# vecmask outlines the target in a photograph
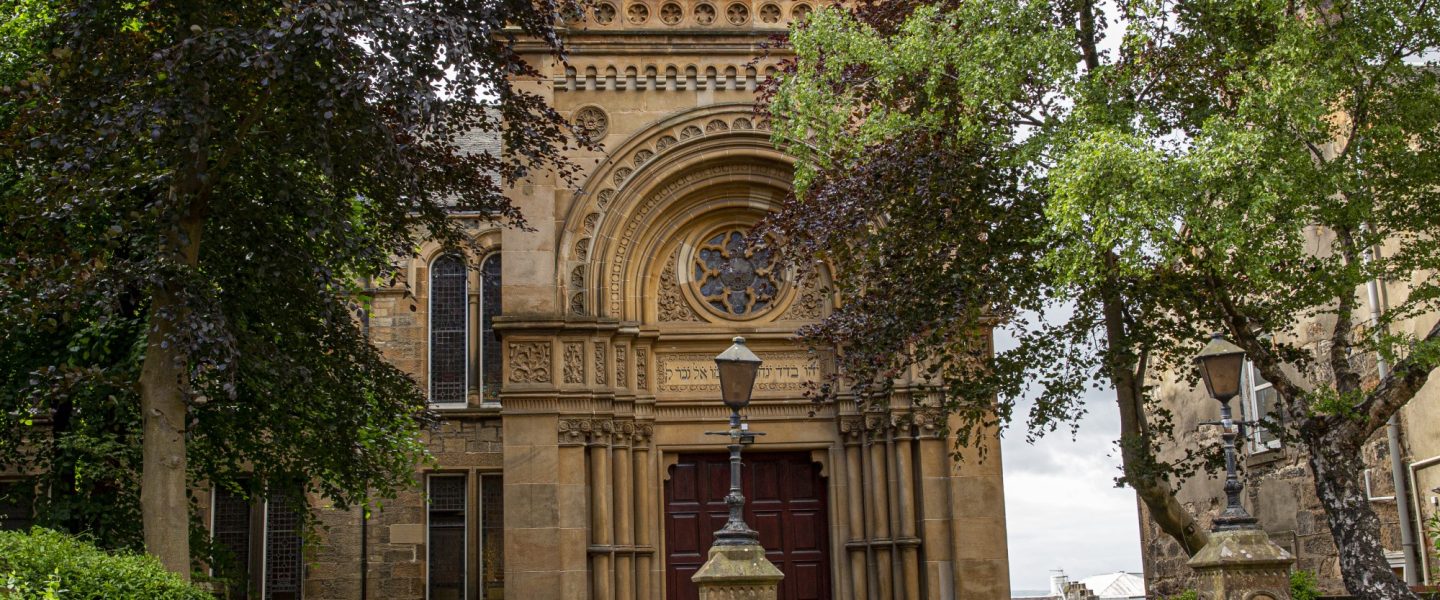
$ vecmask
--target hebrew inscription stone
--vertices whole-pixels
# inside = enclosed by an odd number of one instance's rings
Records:
[[[657,354],[657,392],[719,392],[719,373],[712,354],[692,353],[670,354]],[[775,391],[803,391],[808,382],[818,382],[823,375],[815,357],[806,352],[762,352],[758,354],[764,362],[760,368],[754,388],[756,392]]]

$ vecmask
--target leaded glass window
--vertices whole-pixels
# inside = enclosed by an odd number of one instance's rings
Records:
[[[429,476],[428,585],[428,599],[433,600],[461,600],[465,598],[466,566],[467,559],[466,544],[467,481],[465,475],[437,475]]]
[[[298,600],[302,597],[303,575],[302,540],[302,517],[286,495],[273,495],[266,504],[265,522],[264,600]]]
[[[226,553],[219,557],[220,567],[218,575],[230,581],[230,599],[243,600],[250,598],[249,593],[252,530],[252,504],[244,495],[220,487],[213,492],[212,535],[216,543]]]
[[[485,600],[503,599],[504,595],[503,487],[501,475],[485,475],[481,477],[482,535],[482,595]]]
[[[464,405],[466,401],[468,340],[467,335],[467,270],[464,260],[454,255],[444,255],[433,261],[430,271],[430,400],[433,404]]]
[[[750,244],[748,232],[741,229],[726,229],[708,236],[694,252],[692,285],[705,306],[725,317],[751,317],[765,312],[771,308],[779,292],[781,283],[773,250],[764,244]]]
[[[501,378],[501,347],[493,327],[493,318],[501,314],[501,254],[492,252],[482,263],[481,274],[481,330],[480,334],[481,348],[481,383],[485,396],[485,400],[493,400],[498,394]]]

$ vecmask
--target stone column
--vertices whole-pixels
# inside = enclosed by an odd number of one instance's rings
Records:
[[[595,600],[608,600],[612,599],[612,537],[613,529],[611,517],[613,483],[610,477],[611,458],[607,435],[597,433],[589,449],[591,508],[591,534],[590,543],[592,584],[591,597]]]
[[[848,558],[850,582],[853,597],[860,597],[868,593],[867,578],[865,526],[863,493],[864,487],[863,480],[861,435],[862,424],[859,417],[845,417],[841,425],[844,441],[846,497],[849,539],[844,541]]]
[[[1266,532],[1260,529],[1244,529],[1211,533],[1210,542],[1187,563],[1196,572],[1196,589],[1199,600],[1289,600],[1289,571],[1294,559],[1286,550],[1272,542]]]
[[[698,587],[700,600],[775,600],[778,596],[778,585],[784,576],[765,556],[765,550],[757,544],[726,546],[712,546],[707,562],[691,577]]]

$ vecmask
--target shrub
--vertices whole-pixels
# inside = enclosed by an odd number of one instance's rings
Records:
[[[1314,573],[1304,570],[1297,570],[1290,573],[1290,580],[1291,596],[1292,600],[1317,600],[1320,596],[1318,589],[1318,581]]]
[[[22,600],[59,598],[64,599],[145,600],[213,600],[212,596],[186,583],[165,569],[151,556],[125,552],[107,553],[86,541],[57,532],[37,527],[29,532],[0,532],[0,598]]]
[[[1197,600],[1198,594],[1196,590],[1192,589],[1188,589],[1176,595],[1165,597],[1160,597],[1160,600]]]

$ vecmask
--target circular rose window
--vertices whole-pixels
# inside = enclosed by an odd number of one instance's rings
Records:
[[[765,244],[748,244],[748,230],[738,228],[727,228],[708,235],[697,244],[692,255],[690,286],[698,300],[709,310],[727,318],[749,318],[765,313],[774,305],[784,283],[773,250]]]

